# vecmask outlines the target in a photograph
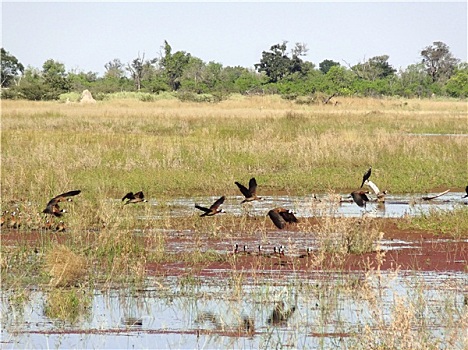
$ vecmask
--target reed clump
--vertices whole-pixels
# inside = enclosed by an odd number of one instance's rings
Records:
[[[49,318],[67,322],[73,324],[81,320],[91,317],[91,311],[92,297],[86,289],[76,288],[65,288],[61,287],[59,288],[55,288],[49,291],[46,295],[46,299],[44,307],[44,315]]]
[[[58,244],[46,253],[45,260],[45,270],[51,277],[49,285],[53,287],[60,287],[75,286],[81,283],[85,282],[85,278],[87,275],[88,264],[86,258],[74,252],[68,247],[64,245]]]

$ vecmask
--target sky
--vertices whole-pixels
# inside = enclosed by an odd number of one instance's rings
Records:
[[[226,66],[239,66],[251,68],[260,61],[263,51],[268,51],[272,45],[288,41],[288,52],[297,43],[306,43],[309,53],[302,59],[313,62],[317,66],[325,59],[333,60],[345,66],[363,62],[375,56],[388,55],[390,64],[397,69],[422,61],[421,50],[439,40],[448,45],[453,55],[463,61],[467,62],[467,2],[463,0],[455,2],[321,2],[313,1],[291,2],[106,2],[33,2],[2,1],[2,47],[16,57],[25,66],[40,68],[46,60],[53,59],[64,64],[67,71],[97,72],[100,77],[105,73],[104,64],[118,57],[125,64],[144,54],[146,59],[161,58],[165,39],[172,46],[172,52],[184,51],[207,62],[214,61]]]

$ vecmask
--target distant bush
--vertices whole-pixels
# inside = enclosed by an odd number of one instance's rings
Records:
[[[70,92],[68,93],[64,93],[59,95],[59,101],[63,103],[67,102],[79,102],[82,95],[77,92]]]

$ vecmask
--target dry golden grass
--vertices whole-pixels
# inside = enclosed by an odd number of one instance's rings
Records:
[[[46,263],[45,267],[46,271],[51,277],[49,285],[56,287],[63,287],[76,285],[83,281],[85,276],[87,275],[87,262],[85,258],[75,253],[69,248],[63,245],[55,245],[47,254],[45,258]]]

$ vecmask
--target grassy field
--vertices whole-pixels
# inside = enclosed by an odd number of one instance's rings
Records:
[[[196,273],[202,266],[215,262],[236,265],[237,256],[204,249],[209,240],[233,241],[240,231],[244,237],[261,241],[267,233],[266,218],[226,215],[207,219],[198,217],[198,213],[185,217],[175,217],[163,200],[179,196],[201,196],[240,195],[234,181],[247,183],[250,177],[256,176],[262,194],[323,194],[348,193],[360,186],[363,173],[372,165],[372,181],[393,193],[431,192],[448,189],[462,191],[468,183],[468,138],[451,134],[468,134],[466,101],[443,100],[352,99],[340,98],[337,106],[297,104],[277,97],[235,97],[217,104],[185,103],[175,100],[144,102],[129,99],[107,101],[84,105],[50,102],[2,101],[1,140],[1,210],[19,210],[24,221],[20,228],[12,230],[17,245],[1,245],[1,274],[3,287],[11,292],[10,304],[17,308],[28,301],[29,286],[40,286],[46,293],[45,316],[54,319],[75,321],[90,310],[94,286],[137,285],[145,283],[147,264],[186,263],[187,269],[178,281],[181,287],[197,281]],[[321,241],[309,264],[308,269],[321,269],[327,260],[333,260],[339,270],[349,256],[373,251],[375,243],[383,234],[379,220],[367,217],[356,218],[326,217],[317,223],[303,218],[298,230]],[[425,324],[415,330],[410,338],[405,335],[419,322],[419,314],[397,299],[392,305],[393,322],[388,323],[377,313],[383,302],[372,302],[376,317],[364,331],[364,345],[349,348],[432,348],[435,340]],[[468,237],[467,205],[448,212],[434,211],[420,216],[401,219],[401,228],[422,230],[457,238]],[[83,190],[76,202],[63,205],[71,212],[63,217],[68,229],[64,234],[44,229],[45,218],[39,214],[52,196],[73,189]],[[168,231],[179,232],[189,231],[193,251],[167,250]],[[157,199],[158,205],[121,206],[120,199],[126,192],[140,190],[150,199]],[[232,277],[225,280],[241,298],[245,296],[243,271],[232,268]],[[369,267],[366,274],[380,278],[380,259],[376,266]],[[466,325],[467,316],[463,315],[447,323],[450,331],[461,319]],[[454,315],[453,310],[445,307],[442,320]],[[414,301],[416,308],[425,307],[424,297]],[[327,293],[328,289],[317,284],[315,293]],[[369,287],[369,299],[382,298]],[[355,295],[357,284],[352,284],[349,294]],[[292,283],[302,286],[302,280],[293,278]],[[330,291],[337,290],[336,283],[330,283]],[[258,274],[260,286],[264,275]],[[167,282],[161,278],[161,288]]]
[[[95,200],[105,197],[120,198],[126,191],[143,189],[151,199],[183,195],[200,195],[237,194],[234,180],[246,182],[252,176],[256,177],[263,191],[273,193],[283,191],[292,194],[303,194],[312,192],[345,191],[359,187],[363,172],[372,164],[374,182],[393,193],[423,192],[441,188],[460,189],[466,187],[468,137],[418,136],[425,133],[468,134],[466,101],[341,99],[337,106],[319,105],[301,105],[274,97],[239,97],[216,104],[193,104],[170,100],[145,103],[133,100],[110,101],[87,105],[46,102],[2,101],[2,202],[20,198],[34,202],[73,188],[83,189],[83,195]]]

